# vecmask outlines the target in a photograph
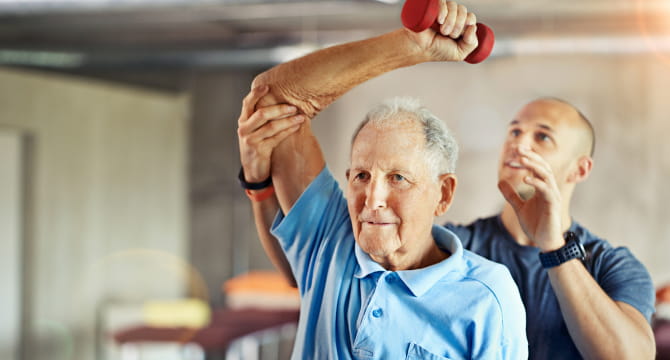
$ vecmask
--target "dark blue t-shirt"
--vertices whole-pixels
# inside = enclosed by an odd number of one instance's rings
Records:
[[[519,245],[504,227],[499,215],[487,218],[480,219],[466,226],[449,224],[444,225],[459,236],[465,248],[494,261],[507,266],[519,288],[526,311],[527,325],[526,329],[529,346],[529,359],[577,359],[582,358],[568,332],[546,270],[542,268],[538,257],[539,248]],[[655,291],[651,278],[643,264],[625,247],[612,247],[608,242],[593,235],[585,228],[573,221],[570,230],[576,233],[587,251],[588,256],[584,263],[587,269],[601,287],[613,300],[628,303],[640,311],[649,322],[654,311]]]

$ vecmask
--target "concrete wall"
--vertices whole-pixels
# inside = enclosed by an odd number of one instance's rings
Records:
[[[187,183],[186,168],[188,97],[172,95],[63,77],[0,69],[0,126],[10,127],[32,139],[28,165],[31,175],[26,184],[29,201],[27,206],[28,223],[23,241],[24,331],[24,359],[37,360],[95,359],[94,339],[96,311],[101,303],[110,299],[138,301],[148,298],[171,298],[185,294],[189,279],[184,277],[187,266]]]

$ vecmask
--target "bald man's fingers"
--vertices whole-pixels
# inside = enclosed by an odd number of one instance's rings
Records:
[[[498,182],[498,187],[501,192],[508,203],[517,211],[520,209],[523,204],[523,200],[516,191],[514,187],[508,182],[503,180]]]
[[[245,132],[252,132],[262,127],[267,123],[276,121],[287,116],[296,115],[298,109],[294,106],[286,104],[278,104],[259,108],[245,121],[241,123],[239,127],[244,129]]]
[[[242,122],[247,120],[254,113],[256,105],[262,96],[268,93],[269,89],[268,85],[263,85],[258,87],[252,88],[250,92],[245,97],[242,102],[242,108],[241,113],[238,119],[238,125]]]

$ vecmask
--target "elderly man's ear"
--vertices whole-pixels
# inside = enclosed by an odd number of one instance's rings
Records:
[[[435,211],[435,216],[439,216],[445,213],[449,208],[453,200],[454,195],[457,184],[457,179],[455,174],[448,173],[450,174],[443,174],[439,176],[439,181],[441,185],[441,198]]]

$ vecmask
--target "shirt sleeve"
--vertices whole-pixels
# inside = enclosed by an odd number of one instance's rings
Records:
[[[528,359],[528,344],[526,332],[526,312],[517,286],[506,267],[500,265],[498,271],[500,278],[496,291],[496,295],[501,308],[502,318],[502,325],[501,348],[499,354],[499,358],[505,360]]]
[[[519,360],[528,358],[528,344],[526,332],[526,315],[519,291],[508,270],[504,265],[496,264],[488,269],[487,279],[484,283],[489,289],[494,299],[492,305],[483,318],[483,323],[477,325],[481,330],[475,337],[473,342],[472,359],[481,359]]]
[[[646,319],[650,322],[655,309],[655,291],[653,283],[648,272],[642,263],[625,247],[609,248],[599,249],[590,254],[592,265],[595,269],[592,273],[595,279],[601,287],[613,300],[624,302],[634,307],[644,315]]]
[[[328,242],[334,243],[337,238],[334,234],[342,230],[343,226],[351,226],[348,214],[347,204],[337,183],[328,168],[324,167],[317,177],[313,180],[286,215],[279,211],[271,228],[272,234],[277,238],[289,262],[301,292],[303,292],[311,285],[308,280],[308,275],[313,272],[320,263],[319,258],[331,250],[333,245]]]

